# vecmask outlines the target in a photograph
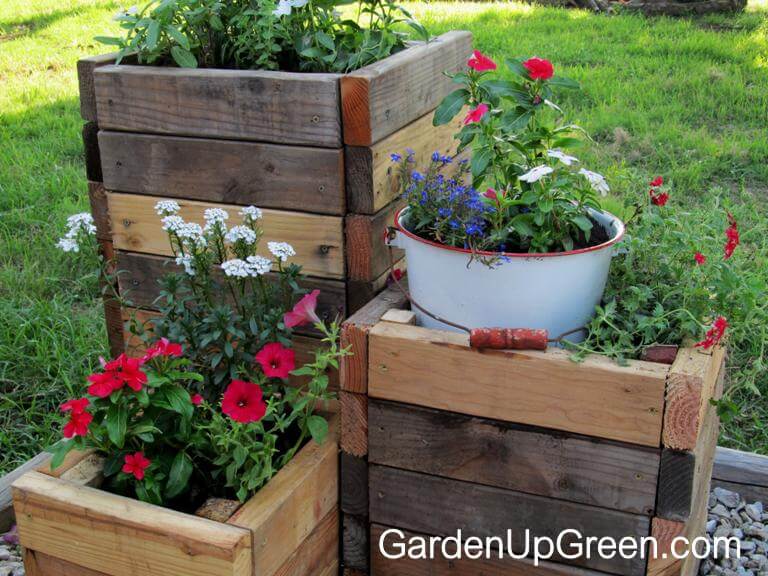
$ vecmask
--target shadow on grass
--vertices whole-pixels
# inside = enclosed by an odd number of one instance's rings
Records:
[[[119,10],[120,4],[116,2],[112,2],[107,4],[96,7],[85,5],[79,5],[69,9],[63,10],[56,10],[26,18],[5,20],[0,21],[0,44],[9,41],[36,33],[64,19],[76,16],[81,13],[97,7],[99,10],[110,9]]]

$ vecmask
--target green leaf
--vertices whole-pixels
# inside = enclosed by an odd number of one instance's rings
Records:
[[[194,409],[190,396],[188,391],[177,386],[174,386],[164,389],[164,394],[169,404],[174,411],[187,417],[191,417]]]
[[[522,61],[515,59],[509,59],[508,57],[505,61],[508,68],[515,74],[525,79],[530,79],[528,71],[523,65]]]
[[[462,88],[454,91],[446,96],[435,111],[433,119],[433,126],[439,126],[449,123],[468,102],[470,94],[466,89]]]
[[[237,445],[233,452],[233,458],[236,463],[238,467],[242,467],[246,460],[248,455],[247,450],[241,445]]]
[[[534,113],[532,110],[528,110],[521,112],[517,109],[503,113],[500,120],[502,127],[509,132],[518,132],[527,126]]]
[[[520,236],[525,237],[530,237],[534,235],[534,230],[531,224],[531,217],[526,214],[521,214],[516,216],[511,220],[511,224],[514,229]]]
[[[188,50],[190,49],[190,44],[188,38],[178,30],[179,29],[172,25],[166,25],[165,30],[169,37],[176,41],[183,49]]]
[[[579,89],[581,88],[580,84],[576,81],[565,77],[558,76],[554,76],[547,81],[549,85],[563,88],[568,89]]]
[[[474,179],[480,179],[489,165],[493,155],[493,151],[487,148],[483,148],[474,152],[471,161],[471,172]]]
[[[54,470],[62,464],[67,454],[75,447],[76,443],[70,440],[61,440],[54,445],[50,450],[53,454],[50,465],[50,469]]]
[[[103,44],[121,47],[123,45],[123,41],[121,38],[101,36],[97,36],[93,38],[96,41]]]
[[[321,31],[316,33],[315,38],[318,42],[320,44],[324,47],[331,51],[335,51],[336,47],[333,39],[327,34]]]
[[[105,418],[105,424],[110,441],[117,447],[123,449],[127,427],[127,409],[124,405],[118,404],[113,404],[110,407]]]
[[[158,21],[152,20],[149,24],[147,28],[147,36],[145,48],[149,51],[153,51],[156,47],[159,39],[160,29],[160,25]]]
[[[323,444],[328,432],[328,422],[322,416],[316,415],[310,415],[307,421],[308,429],[314,440],[319,444]]]
[[[182,68],[196,68],[198,64],[194,55],[188,50],[184,49],[179,46],[173,46],[171,49],[171,54],[175,62]]]
[[[586,233],[592,231],[593,225],[589,218],[583,215],[578,215],[574,217],[573,216],[572,220],[580,229]]]
[[[165,497],[172,498],[180,494],[186,489],[188,482],[193,470],[193,463],[187,454],[182,451],[177,454],[172,463],[167,483],[165,489]]]

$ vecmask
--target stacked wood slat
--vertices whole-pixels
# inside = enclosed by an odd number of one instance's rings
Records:
[[[671,364],[636,360],[623,368],[607,358],[594,356],[576,365],[565,351],[478,351],[470,348],[465,334],[425,329],[414,325],[414,316],[391,299],[376,298],[366,308],[379,314],[349,319],[342,329],[347,342],[358,352],[342,364],[342,467],[343,558],[359,574],[408,576],[462,574],[693,576],[699,566],[693,557],[676,561],[668,548],[676,536],[695,537],[703,533],[718,424],[716,411],[709,401],[722,393],[724,352],[681,348]],[[555,537],[565,529],[577,529],[586,537],[659,537],[659,555],[649,558],[555,558],[539,566],[510,558],[487,560],[388,560],[379,548],[379,538],[387,528],[400,528],[406,535],[454,536],[460,528],[465,536],[504,536],[512,529],[513,549],[522,545],[519,537],[529,528],[533,535]]]
[[[170,247],[153,208],[158,199],[172,198],[180,202],[185,219],[201,222],[204,208],[219,207],[227,210],[234,225],[240,207],[253,204],[264,210],[264,239],[290,242],[298,252],[294,261],[303,266],[307,289],[321,288],[325,317],[352,315],[386,286],[390,258],[382,237],[401,203],[390,154],[412,148],[417,161],[425,161],[433,151],[453,155],[460,119],[450,126],[432,127],[432,111],[452,87],[444,72],[461,70],[471,52],[472,36],[467,32],[449,32],[425,44],[417,43],[390,58],[347,75],[224,70],[196,70],[115,64],[114,54],[84,59],[78,63],[87,171],[103,252],[115,256],[120,296],[144,312],[156,309],[160,274],[178,269],[172,261]],[[104,305],[113,354],[124,348],[123,319],[127,313],[109,298]],[[404,267],[401,251],[393,250],[396,267]]]

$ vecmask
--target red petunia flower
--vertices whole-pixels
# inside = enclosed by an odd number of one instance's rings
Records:
[[[190,396],[190,399],[193,405],[198,406],[203,402],[203,398],[202,395],[196,393]]]
[[[162,338],[147,350],[145,354],[140,360],[142,364],[158,356],[169,357],[182,357],[182,345],[175,343],[171,343],[167,338]]]
[[[271,378],[287,378],[292,370],[295,368],[295,351],[285,347],[279,343],[269,343],[262,348],[255,356],[255,360],[260,364],[265,375]]]
[[[74,414],[83,414],[90,403],[90,400],[87,398],[81,398],[79,399],[73,399],[68,401],[64,403],[59,407],[62,412],[71,412]]]
[[[649,191],[651,202],[653,204],[661,207],[665,206],[668,201],[670,196],[667,192],[655,193],[653,189]]]
[[[706,350],[711,348],[719,343],[723,337],[728,327],[728,323],[725,317],[719,316],[714,321],[711,328],[706,332],[704,340],[701,341],[695,344],[695,347],[701,347]]]
[[[694,255],[694,259],[697,265],[702,265],[706,263],[706,256],[702,254],[703,253],[697,251]]]
[[[489,109],[488,105],[484,103],[480,103],[477,107],[470,110],[464,120],[464,125],[472,123],[479,122],[488,111]]]
[[[70,414],[70,420],[65,425],[63,429],[63,434],[65,438],[72,438],[76,436],[86,436],[88,432],[88,428],[93,419],[93,415],[84,411],[80,412],[76,412],[73,410]]]
[[[485,197],[494,201],[498,201],[498,194],[494,188],[489,187],[483,195]]]
[[[497,66],[494,61],[477,50],[474,50],[473,55],[467,63],[469,67],[479,72],[496,70]]]
[[[126,385],[135,391],[139,391],[147,380],[147,375],[141,370],[141,360],[136,358],[131,358],[122,353],[117,359],[107,362],[104,366],[104,372],[100,374],[93,374],[87,378],[92,385],[88,388],[88,393],[99,398],[104,398],[108,396],[113,392],[120,389]]]
[[[727,260],[732,256],[736,248],[740,243],[740,239],[737,222],[731,213],[728,213],[729,226],[726,230],[726,235],[727,239],[724,250],[724,259]]]
[[[650,182],[650,186],[655,188],[658,187],[662,186],[664,182],[663,176],[657,176],[655,179]]]
[[[528,70],[529,76],[532,80],[547,80],[552,78],[554,72],[552,63],[550,61],[536,57],[533,57],[524,62],[523,61],[523,66]]]
[[[320,291],[316,289],[309,294],[305,295],[294,307],[291,311],[284,314],[284,323],[287,328],[291,328],[309,323],[313,324],[321,322],[316,312],[317,302]]]
[[[262,391],[258,384],[239,380],[233,380],[224,392],[222,403],[222,412],[237,422],[246,423],[259,421],[265,415],[267,407],[262,398]]]
[[[138,480],[143,480],[145,475],[145,470],[150,466],[151,461],[144,456],[143,452],[134,452],[136,453],[126,455],[124,459],[124,466],[121,468],[124,473],[133,475]]]

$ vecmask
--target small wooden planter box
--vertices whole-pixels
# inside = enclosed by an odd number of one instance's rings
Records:
[[[290,242],[298,252],[294,260],[303,266],[308,289],[322,289],[321,313],[351,315],[385,286],[389,259],[381,238],[399,206],[397,182],[389,155],[411,147],[421,163],[435,150],[451,155],[457,149],[453,136],[460,129],[460,119],[448,126],[432,127],[432,113],[443,97],[454,88],[443,72],[463,69],[473,47],[470,32],[448,32],[424,45],[418,43],[382,61],[346,75],[202,69],[198,70],[115,64],[113,54],[81,60],[78,64],[82,116],[87,122],[83,132],[92,205],[104,251],[116,255],[120,291],[138,307],[151,310],[160,291],[156,279],[167,267],[171,250],[153,207],[159,198],[177,198],[185,218],[200,222],[204,208],[221,207],[228,211],[233,225],[241,206],[254,204],[264,210],[264,239]],[[113,318],[107,324],[120,325],[120,311],[113,305],[106,310]],[[113,349],[122,348],[120,331],[111,330]],[[403,267],[402,254],[398,250],[394,259]]]
[[[229,516],[225,515],[218,521],[178,512],[108,493],[96,488],[100,480],[100,460],[82,454],[74,456],[53,474],[47,467],[24,475],[13,484],[14,506],[21,542],[24,548],[26,573],[31,576],[136,576],[140,574],[160,576],[331,576],[338,573],[338,458],[337,437],[334,431],[322,446],[310,443],[257,494]],[[336,431],[338,421],[334,418],[330,429]]]
[[[594,356],[577,365],[564,350],[550,349],[545,352],[473,351],[465,334],[432,330],[413,325],[414,314],[402,309],[404,299],[391,288],[345,322],[343,335],[356,354],[346,359],[341,369],[343,562],[348,574],[407,576],[445,574],[627,576],[694,575],[699,564],[692,558],[682,561],[661,557],[675,537],[683,535],[691,539],[703,533],[719,421],[710,400],[721,395],[725,352],[718,348],[710,354],[691,348],[680,348],[671,365],[638,360],[623,368],[606,358]],[[649,559],[557,559],[540,567],[509,559],[478,562],[466,560],[388,560],[379,551],[379,535],[391,526],[411,535],[454,536],[459,528],[465,536],[505,536],[508,528],[519,538],[526,532],[555,538],[562,530],[577,529],[586,537],[659,537],[660,557]]]

